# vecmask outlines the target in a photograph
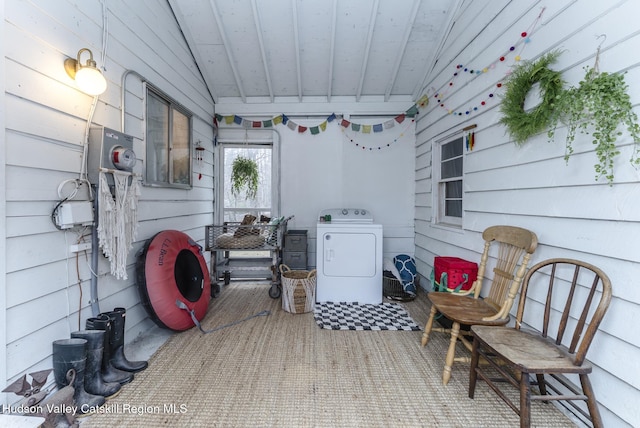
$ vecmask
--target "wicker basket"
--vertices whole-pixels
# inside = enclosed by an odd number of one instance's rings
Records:
[[[404,301],[409,301],[414,300],[416,296],[405,292],[403,288],[402,282],[394,277],[388,277],[383,275],[383,295],[388,298],[393,300]],[[417,287],[419,284],[419,278],[417,275],[414,281]]]
[[[292,270],[287,266],[281,263],[280,267],[282,287],[282,306],[285,311],[296,314],[311,312],[314,308],[315,299],[316,277],[316,270],[309,271],[303,270]]]

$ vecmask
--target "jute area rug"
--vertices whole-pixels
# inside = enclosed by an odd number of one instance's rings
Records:
[[[124,386],[120,394],[109,400],[100,413],[83,418],[81,427],[385,427],[518,427],[518,416],[492,392],[486,384],[479,382],[474,399],[468,399],[468,364],[454,364],[452,378],[447,386],[442,385],[441,377],[448,340],[444,334],[435,333],[425,348],[420,347],[421,331],[345,331],[321,329],[315,324],[313,313],[291,314],[281,309],[281,301],[269,298],[266,285],[241,283],[225,287],[220,296],[212,301],[202,325],[206,330],[231,323],[268,309],[271,315],[257,317],[205,335],[195,328],[173,335],[150,359],[148,369],[137,374],[133,382]],[[566,427],[575,425],[552,405],[534,402],[531,425],[539,427]],[[428,315],[429,304],[424,292],[417,299],[403,304],[418,325],[423,327]],[[459,345],[458,354],[468,353]]]

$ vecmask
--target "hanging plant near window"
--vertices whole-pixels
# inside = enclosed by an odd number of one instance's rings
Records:
[[[231,190],[233,195],[237,195],[244,189],[246,190],[246,194],[249,199],[253,199],[257,196],[258,180],[258,167],[255,161],[238,155],[233,161],[231,179]]]
[[[586,73],[584,78],[577,87],[573,87],[563,92],[557,101],[557,110],[552,119],[552,126],[548,133],[549,138],[553,139],[559,121],[566,123],[568,130],[566,141],[565,162],[573,153],[573,145],[578,130],[581,134],[591,135],[598,161],[594,166],[596,174],[596,181],[605,176],[610,186],[613,182],[614,174],[614,158],[621,153],[615,143],[622,134],[619,125],[624,125],[632,138],[634,145],[630,161],[637,168],[640,164],[640,127],[637,116],[634,112],[630,97],[627,92],[628,86],[625,82],[623,74],[615,73],[599,72],[597,68],[597,55],[595,68],[585,67]]]
[[[557,96],[562,92],[563,82],[561,78],[561,73],[550,69],[549,65],[555,62],[560,53],[559,51],[551,51],[534,62],[525,61],[515,68],[505,83],[506,90],[500,108],[503,118],[499,121],[506,126],[509,133],[518,145],[524,144],[529,138],[547,129],[549,125]],[[525,100],[537,82],[539,86],[541,101],[536,107],[529,111],[525,111]]]

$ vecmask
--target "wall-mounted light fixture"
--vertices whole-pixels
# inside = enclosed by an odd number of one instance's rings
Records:
[[[77,53],[77,59],[67,58],[64,62],[64,66],[67,73],[71,78],[75,80],[78,88],[87,94],[95,96],[102,94],[106,90],[107,84],[106,80],[96,65],[91,50],[84,48]],[[83,66],[81,63],[81,54],[85,51],[89,53],[89,58]]]

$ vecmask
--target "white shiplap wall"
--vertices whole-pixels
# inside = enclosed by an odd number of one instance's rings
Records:
[[[5,120],[5,66],[6,62],[5,57],[5,43],[0,43],[0,113],[0,128],[2,131],[0,134],[0,147],[6,147]],[[4,273],[6,265],[6,257],[0,257],[0,325],[6,326],[6,282]],[[0,254],[6,254],[6,186],[0,186],[0,218],[4,222],[0,228]],[[6,347],[6,328],[0,328],[0,354],[4,354]],[[5,150],[0,150],[0,176],[5,178]],[[4,7],[0,9],[0,29],[4,31],[5,13]],[[6,358],[0,358],[0,374],[6,373]],[[0,379],[4,380],[6,376],[0,376]],[[1,405],[5,401],[0,401]]]
[[[141,172],[144,165],[143,124],[143,80],[152,84],[193,112],[194,142],[200,140],[206,149],[203,167],[194,164],[192,191],[143,187],[139,207],[137,240],[128,256],[128,280],[116,280],[110,275],[107,260],[100,256],[98,289],[101,311],[107,311],[119,306],[127,308],[127,342],[152,325],[140,304],[135,279],[136,254],[147,240],[160,230],[179,229],[204,245],[204,226],[213,222],[213,102],[192,58],[167,2],[111,0],[107,1],[9,0],[4,3],[3,38],[12,42],[3,44],[5,64],[0,73],[6,73],[4,97],[5,125],[6,180],[2,190],[6,192],[6,306],[0,298],[2,318],[6,307],[6,360],[3,348],[1,383],[10,382],[25,373],[51,367],[51,343],[84,326],[85,319],[91,316],[89,255],[68,253],[68,247],[78,239],[78,233],[58,231],[50,221],[50,214],[58,200],[58,184],[78,177],[86,123],[93,99],[79,92],[64,70],[63,61],[67,56],[75,57],[80,48],[89,47],[108,81],[108,90],[99,97],[93,119],[94,124],[122,131],[123,108],[125,132],[135,137],[134,146],[138,159],[137,171]],[[126,73],[125,100],[121,100],[122,78]],[[0,335],[0,345],[5,342],[4,335]],[[107,51],[103,62],[103,45]]]
[[[530,31],[530,42],[516,50],[524,60],[533,60],[554,48],[563,51],[554,67],[562,72],[567,85],[577,85],[584,74],[583,66],[593,66],[597,47],[601,42],[600,71],[625,72],[633,105],[640,103],[640,64],[637,49],[640,39],[637,22],[640,4],[634,0],[611,2],[588,0],[548,2],[529,1],[474,1],[462,1],[459,13],[424,89],[431,96],[436,89],[446,93],[443,108],[433,102],[417,123],[416,184],[416,254],[420,273],[429,276],[435,255],[451,255],[477,260],[482,249],[481,231],[492,224],[509,224],[529,228],[537,233],[540,243],[532,262],[552,257],[568,257],[582,259],[601,267],[613,282],[614,298],[588,356],[595,366],[592,379],[606,426],[640,426],[640,341],[634,331],[640,319],[640,253],[636,248],[640,235],[640,174],[628,162],[632,150],[630,137],[625,134],[619,142],[621,154],[616,161],[615,182],[611,188],[604,181],[594,182],[596,157],[589,137],[578,136],[574,145],[575,151],[567,166],[563,160],[565,128],[559,131],[555,142],[548,142],[544,132],[520,147],[513,144],[500,121],[499,96],[502,92],[495,85],[504,79],[514,62],[512,54],[503,62],[494,62],[519,40],[521,31]],[[475,123],[476,147],[464,155],[464,212],[462,231],[433,225],[434,210],[432,190],[432,143],[441,137]],[[468,73],[456,78],[454,86],[448,87],[458,63],[476,69],[488,68],[488,72],[472,77]],[[448,114],[448,109],[465,111],[468,106],[478,106],[483,99],[488,103],[471,114],[459,116]],[[535,29],[530,27],[544,7],[542,16]],[[486,97],[489,92],[497,93],[493,100]]]
[[[326,129],[314,136],[308,132],[302,134],[281,124],[271,128],[276,133],[272,137],[279,149],[280,202],[281,216],[295,215],[288,225],[289,229],[303,229],[308,231],[308,264],[311,269],[316,267],[316,227],[320,211],[329,208],[365,208],[371,212],[375,222],[383,225],[383,245],[384,257],[389,258],[402,253],[413,255],[413,168],[415,139],[414,135],[415,123],[408,118],[403,122],[381,132],[365,135],[342,129],[338,119],[328,123]],[[219,141],[244,142],[244,131],[239,125],[221,125]],[[369,117],[350,117],[354,123],[375,124],[387,122],[391,117],[381,116]],[[327,116],[315,118],[292,118],[300,126],[318,126]],[[246,117],[247,120],[264,120],[271,117]],[[249,139],[259,131],[249,130]],[[349,108],[357,109],[355,104]]]

